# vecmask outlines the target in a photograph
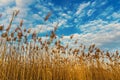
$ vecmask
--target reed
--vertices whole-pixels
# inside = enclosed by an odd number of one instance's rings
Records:
[[[0,80],[120,80],[119,73],[120,75],[120,55],[118,51],[111,53],[108,51],[104,52],[95,46],[95,44],[89,46],[88,50],[85,45],[81,44],[80,45],[79,47],[74,49],[69,47],[70,46],[69,44],[63,45],[62,46],[61,41],[64,37],[63,35],[60,40],[56,39],[57,34],[56,36],[55,32],[58,28],[58,24],[56,25],[55,26],[53,32],[52,30],[50,36],[47,35],[48,39],[44,40],[43,41],[42,37],[37,36],[37,34],[35,30],[32,34],[30,29],[23,29],[22,25],[24,24],[22,19],[19,25],[16,29],[11,32],[10,31],[10,30],[12,26],[12,22],[17,15],[18,15],[19,11],[14,11],[12,17],[12,18],[7,28],[8,29],[6,29],[2,26],[0,26],[0,30],[2,34],[1,36],[0,51]],[[25,33],[26,33],[32,36],[31,40],[33,40],[33,42],[31,42],[27,41],[28,37]],[[44,20],[47,21],[51,14],[49,12],[48,14]],[[71,35],[70,38],[71,40],[74,39],[74,35]],[[78,44],[78,40],[76,40],[73,45]],[[3,34],[3,29],[7,31]],[[53,45],[51,47],[51,44],[55,44]]]

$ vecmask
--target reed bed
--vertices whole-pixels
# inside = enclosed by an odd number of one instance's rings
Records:
[[[22,27],[24,20],[21,20],[19,26],[14,30],[10,31],[14,18],[16,18],[19,13],[19,11],[15,10],[17,11],[14,11],[10,22],[7,28],[5,29],[4,30],[4,25],[0,25],[1,36],[0,45],[0,80],[120,80],[119,73],[120,75],[120,55],[118,51],[111,53],[108,51],[103,51],[96,47],[95,44],[90,45],[87,49],[86,46],[82,44],[77,48],[70,48],[68,44],[61,44],[61,39],[57,39],[56,36],[57,36],[55,33],[57,29],[58,25],[58,24],[54,26],[54,30],[52,31],[51,32],[50,36],[45,36],[48,38],[45,40],[43,40],[42,37],[37,36],[37,34],[35,30],[32,34],[30,29],[26,29]],[[48,14],[44,20],[47,21],[51,14],[49,12]],[[32,41],[28,41],[28,36],[31,36]],[[78,44],[77,40],[76,40],[73,45],[74,45]],[[73,35],[70,37],[71,41],[74,37],[74,35]],[[61,37],[62,38],[65,36]]]

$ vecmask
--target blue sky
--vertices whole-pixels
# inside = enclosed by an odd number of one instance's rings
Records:
[[[12,11],[17,9],[20,10],[20,14],[18,16],[15,20],[12,27],[13,29],[18,25],[20,20],[23,19],[24,21],[24,25],[22,25],[26,28],[32,28],[33,31],[37,31],[41,37],[41,34],[44,38],[44,34],[48,34],[52,29],[53,31],[53,26],[58,23],[59,23],[59,26],[57,31],[58,37],[64,34],[65,38],[64,36],[63,42],[71,44],[77,39],[79,40],[79,44],[82,43],[86,44],[84,45],[89,45],[94,43],[101,48],[106,49],[114,50],[116,49],[120,49],[120,4],[120,0],[75,0],[0,0],[0,14],[2,14],[2,16],[0,19],[0,24],[5,24],[3,25],[7,26],[11,16],[12,12]],[[44,18],[48,12],[51,12],[52,14],[48,21],[44,22]],[[69,40],[69,36],[73,35],[74,33],[74,39],[71,41]]]

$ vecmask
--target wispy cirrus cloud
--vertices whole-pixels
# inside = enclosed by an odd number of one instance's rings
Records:
[[[86,2],[88,3],[84,3],[80,4],[78,8],[76,13],[74,14],[79,15],[84,11],[84,9],[90,5],[90,2]]]

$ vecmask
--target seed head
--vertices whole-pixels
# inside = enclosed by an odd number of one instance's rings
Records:
[[[32,39],[36,38],[36,33],[35,31],[32,35]]]
[[[31,31],[30,27],[27,32],[28,33],[32,32]]]
[[[44,21],[47,21],[51,15],[51,13],[49,12],[44,19]]]
[[[14,32],[12,32],[11,35],[11,37],[14,37]]]
[[[78,42],[78,40],[75,40],[75,44],[79,43]]]
[[[72,35],[71,34],[70,39],[72,39],[74,35]]]
[[[2,33],[1,37],[5,38],[6,36],[7,38],[8,34],[7,32],[3,33]]]
[[[116,52],[117,57],[119,54],[118,49]]]
[[[17,37],[13,37],[15,38],[12,40],[16,41]]]
[[[15,30],[16,33],[19,29],[19,28],[18,26]]]
[[[7,42],[11,41],[11,38],[10,37],[6,37],[6,41],[9,41]]]
[[[17,16],[20,11],[19,10],[15,10],[15,16]]]
[[[21,39],[23,35],[22,32],[18,32],[18,38],[20,38]]]
[[[0,19],[2,16],[2,14],[0,14]]]
[[[20,22],[20,26],[21,28],[23,24],[23,20],[21,20]]]
[[[54,31],[56,31],[58,27],[59,23],[57,23],[54,27]]]
[[[0,30],[1,32],[4,28],[4,26],[2,25],[0,25]]]
[[[106,55],[108,57],[110,57],[110,54],[107,50]]]

